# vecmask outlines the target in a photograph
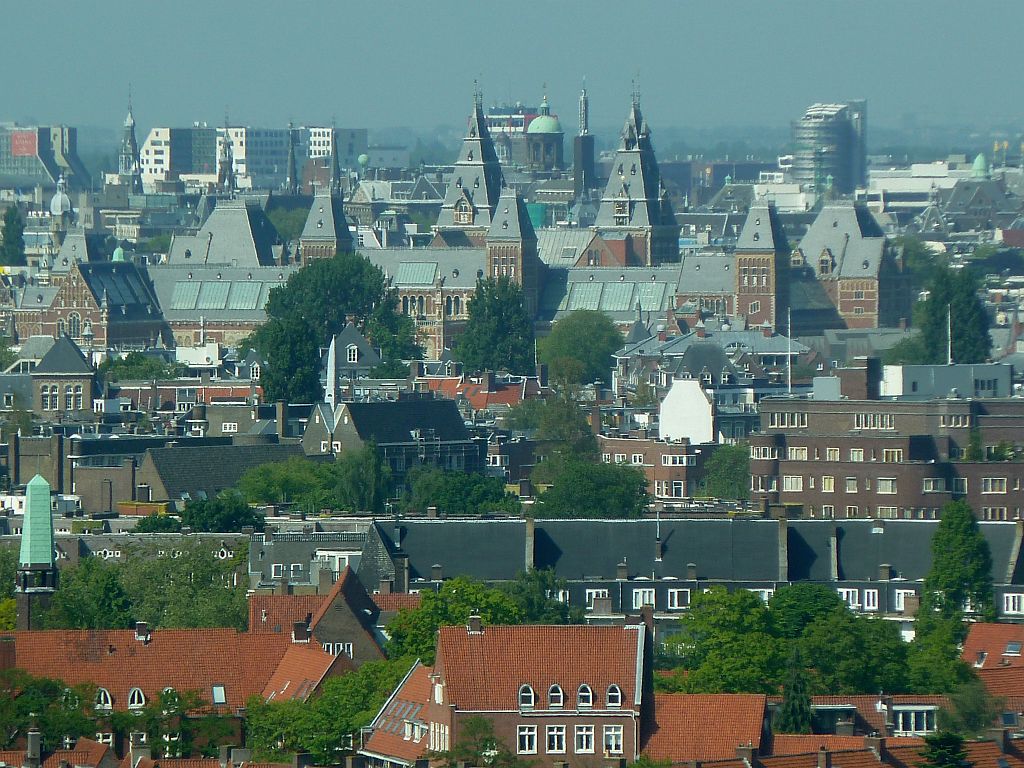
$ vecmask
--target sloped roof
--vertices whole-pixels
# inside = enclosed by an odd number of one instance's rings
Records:
[[[737,252],[750,251],[777,251],[781,253],[788,253],[789,247],[785,233],[774,206],[759,204],[750,208],[737,240],[736,248]]]
[[[724,759],[734,757],[737,744],[750,744],[760,749],[767,697],[756,694],[656,694],[655,699],[655,725],[643,749],[643,753],[656,760],[686,761]]]
[[[326,190],[317,194],[314,198],[300,237],[301,241],[337,241],[339,250],[352,247],[352,238],[344,208],[343,200],[340,195],[329,194]]]
[[[535,230],[538,242],[538,256],[542,262],[550,266],[573,267],[594,239],[596,235],[594,231],[588,228],[576,227],[558,227]]]
[[[824,252],[830,253],[833,264],[829,274],[843,278],[874,277],[878,275],[885,249],[885,236],[875,219],[863,205],[847,204],[837,204],[824,207],[811,225],[798,245],[807,264],[817,272],[818,262]]]
[[[735,267],[736,259],[734,254],[701,254],[685,253],[682,257],[678,282],[678,290],[682,293],[716,293],[731,294],[735,292]]]
[[[60,336],[44,355],[32,372],[34,374],[46,375],[61,374],[75,375],[92,374],[92,368],[77,345],[68,336]]]
[[[155,295],[145,275],[136,264],[129,262],[93,262],[78,265],[77,270],[92,294],[97,304],[101,306],[106,302],[112,321],[141,320],[155,320],[160,318],[159,306]]]
[[[1005,668],[1010,667],[1024,668],[1024,657],[1021,650],[1024,646],[1024,625],[999,623],[971,623],[963,645],[961,656],[965,662],[979,669]],[[1006,654],[1009,643],[1019,643],[1014,653]],[[1023,693],[1024,691],[1024,674],[1020,675]],[[979,665],[982,654],[984,658]]]
[[[223,685],[228,708],[243,706],[249,696],[261,693],[290,644],[290,634],[278,636],[241,633],[232,629],[152,630],[149,642],[136,639],[134,630],[48,630],[11,633],[15,644],[15,665],[33,675],[59,679],[71,685],[87,682],[108,689],[115,709],[126,709],[130,690],[137,686],[151,702],[168,686],[181,692],[196,691],[208,702],[212,700],[212,685]]]
[[[419,430],[422,438],[429,441],[440,440],[444,442],[468,440],[469,434],[454,402],[442,399],[436,400],[415,398],[406,400],[362,403],[350,402],[344,404],[360,437],[364,440],[374,440],[378,445],[415,442],[414,431]]]
[[[187,264],[181,265],[157,265],[148,267],[148,274],[163,316],[168,321],[186,320],[194,321],[201,315],[208,321],[233,320],[262,323],[266,318],[265,309],[271,290],[284,285],[289,277],[297,269],[294,265],[276,266],[234,267],[221,265]]]
[[[372,599],[381,612],[396,612],[401,610],[418,608],[421,602],[422,596],[420,593],[381,593],[372,595]]]
[[[498,200],[493,219],[487,236],[487,240],[536,240],[536,235],[524,201],[522,197],[509,188],[504,188]]]
[[[430,578],[432,565],[440,564],[447,574],[462,574],[482,580],[505,579],[525,568],[526,528],[523,519],[472,519],[452,520],[404,519],[397,527],[401,537],[401,551],[409,557],[410,578]],[[375,522],[372,527],[393,552],[396,548],[396,527]]]
[[[149,449],[146,454],[167,491],[168,499],[177,500],[187,493],[192,499],[200,498],[200,490],[211,497],[224,490],[235,486],[243,473],[249,469],[266,463],[283,461],[291,457],[304,455],[300,444],[273,444],[255,445],[177,446]]]
[[[427,754],[429,741],[422,736],[417,740],[404,738],[404,725],[406,721],[422,723],[424,733],[428,724],[423,709],[429,704],[431,691],[430,676],[433,670],[417,661],[392,695],[385,703],[370,725],[371,734],[360,751],[394,759],[410,765]]]
[[[279,243],[280,237],[264,211],[257,205],[250,205],[244,200],[220,199],[196,235],[176,236],[172,238],[167,257],[169,264],[217,264],[250,267],[279,263],[283,248]]]
[[[481,633],[470,633],[465,626],[444,626],[439,629],[436,668],[443,670],[447,701],[461,711],[518,711],[518,692],[524,683],[532,686],[540,702],[545,702],[549,687],[558,683],[572,703],[580,685],[587,684],[592,688],[595,709],[605,709],[605,694],[611,684],[619,685],[622,695],[622,710],[638,710],[643,694],[642,687],[645,629],[641,626],[557,626],[522,625],[518,626],[484,626]]]
[[[328,673],[334,669],[354,669],[350,659],[343,655],[337,657],[324,651],[317,643],[289,645],[262,692],[263,699],[276,701],[289,700],[306,701],[314,693]]]
[[[284,595],[255,593],[248,598],[249,616],[249,633],[291,633],[294,623],[311,619],[325,598],[321,595]]]

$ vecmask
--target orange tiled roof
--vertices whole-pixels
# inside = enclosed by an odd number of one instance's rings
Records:
[[[499,405],[511,407],[521,402],[526,396],[539,394],[539,387],[528,387],[524,381],[510,383],[496,382],[494,390],[488,390],[485,384],[465,379],[461,377],[443,378],[430,377],[426,379],[428,389],[450,399],[464,397],[476,412]]]
[[[655,726],[642,752],[656,760],[684,761],[725,759],[735,756],[737,745],[750,743],[755,747],[760,747],[767,696],[755,694],[656,694],[655,699]]]
[[[315,644],[294,644],[290,645],[261,693],[266,700],[293,700],[306,701],[333,668],[351,670],[355,668],[347,657],[328,654]]]
[[[976,673],[991,695],[1011,699],[1024,697],[1024,667],[998,667],[989,669],[978,669]]]
[[[806,753],[817,750],[823,746],[829,751],[861,749],[865,747],[865,738],[861,736],[842,736],[827,734],[773,734],[771,741],[771,755],[778,756]],[[886,744],[892,746],[919,746],[924,744],[923,739],[912,737],[886,737]]]
[[[606,690],[612,684],[618,685],[622,694],[622,710],[636,709],[635,701],[643,692],[636,689],[641,673],[644,631],[642,627],[524,625],[520,626],[485,626],[481,633],[468,633],[466,626],[446,626],[439,629],[436,666],[443,674],[449,702],[463,711],[509,711],[518,709],[518,691],[523,684],[530,684],[535,691],[538,709],[545,707],[549,688],[554,684],[561,685],[568,706],[574,702],[579,685],[586,683],[592,689],[595,710],[604,708]]]
[[[410,764],[423,757],[428,752],[427,721],[421,715],[421,711],[429,702],[431,691],[430,676],[433,670],[417,661],[393,695],[384,705],[371,725],[372,731],[363,749],[376,755],[397,759]],[[419,741],[405,738],[404,725],[407,720],[422,722],[424,727]]]
[[[156,630],[151,633],[149,643],[136,639],[134,630],[50,630],[10,633],[15,642],[15,665],[33,675],[60,679],[70,684],[89,682],[109,690],[115,709],[126,709],[130,690],[139,687],[148,700],[154,700],[166,686],[182,692],[197,691],[207,702],[212,701],[212,685],[223,685],[227,707],[242,707],[249,696],[261,693],[290,645],[290,634],[277,635],[241,633],[231,629]]]
[[[381,612],[394,612],[405,609],[414,609],[420,606],[422,596],[418,593],[380,593],[371,595],[372,599],[377,605]]]
[[[980,669],[987,669],[1011,667],[1024,667],[1024,657],[1019,649],[1024,647],[1024,625],[992,623],[973,623],[970,627],[963,646],[962,657],[965,662]],[[1007,647],[1012,641],[1021,644],[1016,653],[1006,654]],[[977,662],[983,658],[982,663]]]
[[[254,633],[282,633],[290,635],[294,622],[304,621],[318,611],[325,598],[320,595],[283,595],[255,594],[249,597],[249,632]]]
[[[967,755],[967,762],[976,768],[1024,768],[1024,755],[1012,740],[1007,752],[1003,753],[995,741],[971,741],[964,744]],[[921,746],[887,747],[888,757],[887,762],[899,768],[924,768],[926,762],[921,755]]]

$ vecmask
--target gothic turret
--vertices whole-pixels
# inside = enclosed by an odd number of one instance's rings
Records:
[[[218,192],[227,197],[233,197],[236,187],[231,135],[228,121],[226,116],[224,129],[218,162]]]
[[[37,474],[27,484],[25,496],[25,508],[16,581],[16,600],[17,626],[19,630],[37,629],[41,627],[41,619],[57,586],[58,577],[54,555],[54,537],[51,506],[50,485],[43,477]]]
[[[297,166],[295,132],[293,124],[289,121],[288,130],[288,154],[287,177],[285,183],[285,192],[290,195],[294,196],[298,194],[299,183]]]
[[[118,166],[118,174],[121,184],[126,185],[132,193],[141,194],[143,190],[142,186],[141,165],[138,145],[135,130],[135,122],[133,114],[131,96],[129,91],[128,112],[124,122],[122,140]]]
[[[487,127],[482,104],[482,93],[477,89],[474,94],[473,108],[468,130],[461,147],[438,219],[436,229],[442,233],[446,230],[462,230],[472,237],[471,232],[475,232],[479,241],[490,225],[503,183],[502,173],[493,142]]]
[[[531,317],[537,313],[543,265],[538,256],[537,238],[523,199],[510,188],[504,188],[498,200],[494,216],[486,237],[488,277],[507,277],[522,287],[525,307]]]
[[[332,258],[337,252],[352,252],[354,248],[353,238],[349,229],[341,192],[327,189],[317,189],[299,241],[299,249],[300,259],[304,262],[320,258]]]

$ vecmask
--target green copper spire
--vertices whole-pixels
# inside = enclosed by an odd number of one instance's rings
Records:
[[[27,483],[24,518],[19,561],[20,567],[35,566],[54,566],[54,536],[51,509],[50,485],[42,476],[37,474]]]

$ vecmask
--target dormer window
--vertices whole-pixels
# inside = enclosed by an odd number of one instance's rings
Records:
[[[349,345],[347,348],[347,362],[351,364],[357,363],[359,359],[359,351],[357,346],[353,345]]]
[[[520,686],[518,698],[520,708],[530,708],[534,707],[536,697],[533,688],[527,684]]]
[[[563,691],[558,684],[554,684],[549,688],[548,699],[549,708],[560,708],[563,706],[564,696]]]
[[[102,687],[97,689],[95,700],[95,709],[100,710],[108,710],[112,709],[112,698],[108,690]]]
[[[622,693],[620,687],[615,684],[609,686],[607,693],[607,704],[608,708],[613,708],[620,707],[622,703]]]
[[[578,689],[577,702],[578,707],[591,707],[593,704],[593,693],[591,687],[586,684],[581,684]]]
[[[129,692],[128,705],[128,709],[140,709],[145,706],[146,700],[145,696],[141,689],[137,687],[133,687]]]

